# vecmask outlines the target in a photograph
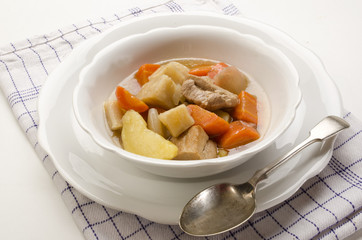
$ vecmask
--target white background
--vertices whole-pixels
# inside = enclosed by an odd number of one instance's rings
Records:
[[[340,90],[345,108],[362,120],[362,51],[362,1],[358,0],[302,0],[255,0],[251,1],[241,0],[232,0],[240,10],[243,16],[270,24],[289,34],[300,43],[315,52],[321,59]],[[20,128],[9,107],[5,97],[0,94],[0,211],[0,235],[2,239],[53,239],[82,240],[83,236],[76,226],[69,211],[62,200],[52,181]],[[85,19],[100,16],[109,16],[123,8],[132,6],[143,1],[139,0],[126,1],[116,0],[64,0],[60,1],[42,0],[0,0],[0,46],[30,37],[34,35],[48,33],[70,24],[79,22]],[[362,239],[362,231],[350,239]]]

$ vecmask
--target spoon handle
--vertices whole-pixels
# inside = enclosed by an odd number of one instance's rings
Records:
[[[341,118],[334,116],[329,116],[325,118],[314,127],[310,130],[309,137],[302,142],[287,153],[284,156],[262,169],[257,171],[249,181],[254,187],[261,181],[267,178],[269,174],[278,168],[305,148],[316,142],[320,142],[326,139],[335,135],[344,129],[349,127],[349,125],[346,121]]]

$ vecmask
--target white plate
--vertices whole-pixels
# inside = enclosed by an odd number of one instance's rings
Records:
[[[294,145],[307,137],[309,129],[327,115],[341,116],[342,110],[339,92],[317,57],[285,34],[267,25],[243,18],[230,17],[205,13],[187,13],[189,14],[156,15],[147,18],[147,22],[140,18],[126,22],[85,43],[73,51],[50,76],[44,85],[39,100],[39,110],[40,124],[38,134],[40,144],[47,151],[61,175],[74,187],[94,201],[113,208],[136,214],[156,222],[168,224],[177,224],[179,215],[185,203],[195,194],[204,188],[215,183],[226,182],[240,183],[246,181],[255,171],[286,152]],[[229,27],[244,33],[254,34],[270,44],[277,47],[287,55],[298,70],[303,97],[295,119],[286,132],[271,146],[242,165],[224,173],[208,177],[193,179],[184,179],[170,178],[153,175],[132,166],[125,161],[118,159],[115,155],[100,148],[80,127],[75,119],[72,109],[72,95],[81,68],[92,60],[93,56],[101,49],[111,43],[127,35],[146,31],[156,27],[169,27],[186,25],[189,24],[200,24]],[[319,173],[327,164],[331,156],[334,139],[330,139],[324,144],[316,144],[304,151],[278,170],[270,179],[260,184],[257,193],[257,211],[263,210],[279,203],[291,196],[308,179]],[[118,169],[112,168],[106,163],[105,158],[122,166]]]

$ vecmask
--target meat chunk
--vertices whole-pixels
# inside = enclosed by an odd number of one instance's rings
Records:
[[[178,155],[173,159],[180,160],[197,160],[211,158],[217,158],[217,148],[216,143],[209,139],[208,135],[205,132],[199,125],[194,125],[178,137],[172,137],[171,140],[178,148]]]
[[[187,101],[194,103],[208,110],[213,111],[218,109],[235,107],[239,101],[237,95],[230,92],[214,84],[207,78],[199,77],[190,75],[190,78],[185,81],[182,85],[181,91]]]
[[[215,157],[217,157],[217,146],[216,142],[212,141],[213,140],[208,140],[206,143],[206,144],[203,151],[203,159],[217,158]]]

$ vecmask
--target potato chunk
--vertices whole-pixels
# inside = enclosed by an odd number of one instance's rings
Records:
[[[197,160],[202,159],[213,158],[217,157],[217,147],[215,142],[211,141],[205,131],[198,125],[194,125],[185,132],[176,138],[174,137],[170,140],[177,146],[179,150],[177,156],[173,159],[180,160]]]
[[[172,81],[172,79],[166,75],[162,75],[161,77],[156,80],[147,82],[148,83],[144,84],[140,91],[137,95],[138,98],[150,106],[159,107],[166,109],[170,109],[174,107],[179,103],[181,96],[181,86]]]
[[[158,80],[162,75],[166,75],[170,77],[176,84],[178,84],[182,85],[182,84],[186,79],[188,75],[189,70],[187,67],[180,63],[176,62],[170,62],[164,65],[163,65],[154,72],[149,78],[150,81]]]
[[[187,108],[184,104],[182,104],[178,106],[160,114],[159,113],[159,118],[160,120],[166,127],[169,131],[173,137],[176,137],[186,130],[194,124],[194,120],[190,114]]]
[[[118,101],[116,100],[109,100],[105,102],[104,103],[104,109],[107,122],[110,129],[114,131],[116,130],[120,130],[122,127],[122,116],[124,115],[125,111],[126,110],[122,109]]]
[[[141,115],[133,110],[128,110],[124,115],[122,119],[123,127],[121,135],[123,146],[125,150],[130,152],[144,156],[153,158],[166,159],[173,159],[177,155],[178,149],[176,145],[175,145],[158,134],[147,128],[147,124]]]

